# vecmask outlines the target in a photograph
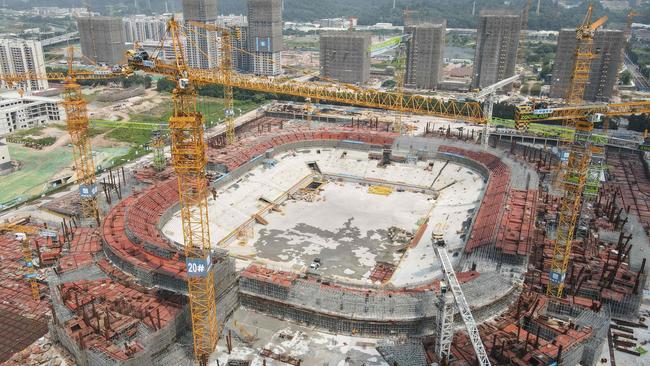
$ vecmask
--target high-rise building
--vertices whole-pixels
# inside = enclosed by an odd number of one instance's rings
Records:
[[[480,12],[477,31],[477,44],[475,54],[472,88],[482,88],[514,75],[521,28],[521,13],[505,10],[484,10]]]
[[[255,74],[260,75],[278,75],[282,73],[281,62],[281,52],[283,48],[282,29],[283,29],[282,18],[282,0],[248,0],[248,29],[247,33],[248,41],[248,51],[251,52],[249,70]]]
[[[332,32],[321,33],[320,40],[320,75],[326,77],[349,83],[366,83],[370,75],[370,55],[371,35],[368,33],[349,31],[336,31]]]
[[[406,26],[405,33],[411,35],[411,40],[407,43],[406,56],[405,85],[412,88],[427,89],[436,89],[440,81],[440,76],[443,65],[443,57],[445,41],[446,21],[436,23],[428,22]]]
[[[170,16],[163,15],[157,16],[135,15],[123,18],[125,35],[125,41],[129,43],[151,41],[160,41],[165,37],[167,22],[170,18]]]
[[[594,39],[593,48],[595,57],[591,64],[590,76],[584,92],[584,101],[607,101],[612,97],[614,88],[617,81],[621,49],[626,44],[624,32],[619,30],[605,30],[597,30]],[[575,29],[562,29],[559,34],[557,52],[552,74],[552,79],[550,91],[550,96],[554,98],[565,98],[571,80],[574,66],[577,43]]]
[[[248,21],[246,16],[242,15],[220,15],[218,18],[218,24],[222,26],[227,27],[233,30],[231,38],[232,54],[232,67],[240,71],[246,72],[249,71],[250,63],[250,55],[247,50],[248,48]]]
[[[0,39],[0,75],[27,73],[41,75],[45,75],[46,70],[42,47],[40,41],[16,39],[8,38],[10,39]],[[0,87],[7,88],[14,88],[19,87],[26,91],[44,90],[48,88],[48,81],[45,79],[39,80],[35,79],[20,83],[19,85],[7,85],[5,81],[0,81]]]
[[[96,16],[98,17],[81,17],[77,18],[82,54],[86,57],[94,62],[99,64],[103,63],[111,65],[123,62],[124,54],[126,50],[125,41],[125,33],[122,18],[114,17]]]
[[[209,24],[216,24],[218,16],[217,4],[217,0],[182,0],[183,11],[183,15],[187,31],[186,46],[187,62],[190,67],[204,69],[219,67],[219,41],[218,33],[187,24],[192,21]]]

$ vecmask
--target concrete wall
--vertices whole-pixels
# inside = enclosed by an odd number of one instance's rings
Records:
[[[111,65],[117,64],[123,62],[124,56],[126,49],[125,42],[126,38],[122,18],[114,17],[79,17],[77,21],[80,37],[81,47],[83,55],[88,58],[97,63],[105,63]]]
[[[282,51],[283,47],[282,30],[282,0],[248,0],[249,48],[250,52],[268,52],[273,53]]]
[[[207,21],[212,21],[217,19],[218,15],[218,0],[182,0],[182,5],[184,20]]]
[[[590,78],[585,90],[584,101],[608,101],[612,96],[614,87],[618,79],[618,69],[621,61],[620,57],[622,48],[625,44],[624,32],[618,30],[600,30],[595,35],[593,47],[595,58],[591,64]],[[573,72],[577,42],[574,29],[564,29],[560,31],[556,56],[552,74],[552,80],[550,92],[550,96],[554,98],[565,98]]]
[[[320,76],[331,78],[348,83],[365,83],[369,80],[370,72],[370,54],[369,49],[371,42],[371,36],[367,33],[343,31],[339,32],[329,32],[321,34],[320,39]]]
[[[413,37],[407,46],[407,52],[405,82],[407,87],[423,89],[436,89],[441,79],[440,76],[443,63],[443,56],[445,43],[446,21],[436,24],[430,23],[420,24],[406,27],[405,32]]]
[[[521,16],[517,13],[499,10],[495,11],[483,10],[480,14],[477,31],[477,44],[475,53],[473,83],[472,88],[482,88],[514,75],[521,28]]]

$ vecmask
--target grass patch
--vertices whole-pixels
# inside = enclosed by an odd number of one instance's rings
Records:
[[[13,160],[16,160],[22,163],[22,169],[0,178],[0,202],[6,202],[13,199],[19,198],[25,200],[32,196],[41,194],[45,189],[46,183],[57,176],[62,171],[72,166],[72,151],[68,148],[61,148],[46,152],[14,144],[8,144],[10,154]]]
[[[36,127],[28,129],[22,130],[20,130],[15,132],[11,135],[18,137],[30,136],[40,136],[43,134],[43,130],[47,127]]]
[[[534,134],[545,137],[556,137],[561,135],[565,136],[573,134],[573,129],[565,127],[559,126],[541,124],[535,123],[530,123],[529,126],[528,132]],[[493,118],[493,125],[500,125],[506,128],[515,128],[514,120],[510,120],[497,118]]]

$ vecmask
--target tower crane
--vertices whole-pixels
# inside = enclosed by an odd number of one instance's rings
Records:
[[[234,73],[227,62],[222,63],[222,70],[210,70],[190,69],[185,59],[182,41],[182,25],[173,18],[168,22],[167,31],[171,38],[175,55],[175,63],[163,62],[139,50],[128,51],[128,64],[132,69],[164,76],[177,82],[173,94],[173,114],[169,121],[171,144],[172,162],[178,178],[181,216],[183,230],[195,356],[204,366],[218,341],[218,331],[216,315],[216,301],[214,295],[214,273],[211,269],[211,249],[207,203],[206,157],[202,115],[197,111],[196,94],[196,85],[215,84],[256,91],[281,94],[326,101],[398,111],[432,115],[475,122],[484,122],[480,105],[475,102],[463,103],[416,95],[400,96],[396,94],[341,85],[276,80]],[[230,42],[223,41],[222,46],[228,47]],[[229,52],[223,52],[228,58]]]
[[[445,278],[445,282],[441,282],[438,309],[437,326],[438,334],[436,346],[436,351],[440,361],[444,364],[448,361],[451,354],[450,348],[452,343],[453,333],[454,303],[460,314],[476,354],[479,365],[483,366],[487,366],[491,365],[489,358],[480,336],[477,325],[463,292],[450,259],[447,253],[447,248],[441,232],[434,232],[432,235],[432,242],[436,253],[440,261]],[[449,288],[451,291],[451,296],[449,293]]]
[[[94,71],[80,71],[73,68],[74,50],[70,45],[67,52],[67,72],[53,72],[42,74],[30,72],[15,74],[0,74],[0,80],[10,86],[19,87],[21,83],[32,80],[64,81],[63,100],[63,106],[66,113],[66,123],[73,147],[74,168],[79,186],[79,191],[83,217],[95,220],[99,225],[99,212],[97,202],[97,188],[95,174],[95,166],[92,155],[90,137],[88,132],[89,120],[87,113],[87,104],[83,97],[78,80],[107,80],[131,75],[129,68],[115,67],[108,69],[98,69]]]
[[[405,72],[405,64],[407,43],[411,40],[411,35],[405,33],[397,49],[396,56],[396,61],[395,76],[396,86],[395,86],[397,97],[398,107],[403,107],[400,105],[404,100]],[[395,119],[393,128],[395,133],[402,134],[403,113],[399,108],[395,113]]]
[[[203,118],[197,107],[196,77],[189,71],[184,55],[179,23],[172,19],[168,24],[168,31],[171,36],[175,53],[176,63],[172,66],[174,79],[177,83],[172,95],[173,103],[173,113],[169,121],[171,144],[172,163],[178,178],[180,205],[188,279],[188,289],[192,323],[193,340],[195,357],[201,365],[206,365],[209,357],[218,342],[218,332],[214,283],[214,273],[212,269],[211,252],[207,197],[208,191],[206,172],[206,145],[204,139]],[[224,75],[225,80],[229,80],[229,75]]]
[[[338,103],[357,106],[424,115],[428,115],[474,123],[481,123],[485,121],[480,104],[476,102],[466,101],[459,101],[415,94],[406,94],[401,97],[396,93],[358,87],[354,87],[339,83],[322,83],[291,80],[279,80],[266,77],[239,74],[234,72],[225,75],[218,70],[210,69],[194,69],[186,67],[184,76],[179,74],[178,66],[157,59],[151,60],[144,60],[135,53],[131,51],[128,60],[128,65],[131,69],[167,77],[175,80],[190,76],[194,83],[201,85],[213,84],[218,85],[229,85],[235,88],[260,92],[309,98],[313,101]],[[181,33],[181,25],[175,20],[171,18],[170,23],[178,23],[173,26]],[[175,48],[175,54],[178,55],[179,50]]]
[[[484,112],[485,122],[483,127],[483,131],[482,135],[483,139],[482,143],[484,148],[487,149],[489,140],[489,130],[493,112],[494,102],[493,95],[500,89],[518,80],[522,75],[515,75],[505,79],[484,88],[476,95],[478,100],[484,99],[484,106],[483,110]]]
[[[236,139],[235,132],[233,87],[230,82],[233,73],[232,56],[232,31],[230,28],[217,25],[204,23],[195,21],[188,21],[189,24],[206,30],[220,32],[221,36],[220,72],[225,81],[224,86],[224,110],[226,130],[226,143],[229,145],[234,143]],[[238,29],[235,30],[237,38],[241,37],[241,31]]]
[[[584,193],[587,183],[593,150],[592,135],[595,119],[591,118],[585,119],[578,118],[568,120],[567,123],[576,129],[568,146],[568,157],[566,162],[563,166],[562,182],[564,193],[559,210],[559,216],[553,248],[549,277],[549,281],[546,292],[548,296],[562,297],[575,231],[583,202]],[[577,45],[572,77],[565,99],[569,105],[580,105],[583,101],[584,92],[589,80],[592,62],[594,58],[593,47],[593,42],[596,30],[606,22],[607,16],[592,22],[593,7],[590,5],[582,24],[577,27],[576,32]]]

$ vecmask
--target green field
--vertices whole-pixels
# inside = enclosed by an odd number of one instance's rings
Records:
[[[72,167],[72,149],[68,147],[63,147],[47,152],[26,147],[16,144],[8,144],[12,160],[16,160],[22,163],[22,167],[19,171],[0,177],[0,204],[16,200],[22,201],[44,193],[47,188],[47,183],[52,180],[61,177],[61,172]],[[99,148],[92,148],[96,167],[102,169],[125,163],[148,153],[148,145],[154,128],[148,129],[146,125],[138,129],[120,127],[121,122],[100,120],[91,120],[90,135],[94,137],[104,134],[104,138],[127,144],[121,147]],[[222,122],[224,116],[222,99],[203,97],[199,97],[198,104],[198,110],[204,114],[207,128]],[[143,124],[166,124],[171,114],[171,104],[164,104],[156,109],[156,113],[130,115],[131,120]],[[234,105],[236,116],[257,108],[260,104],[250,101],[239,101],[235,100]],[[19,131],[18,136],[33,136],[44,137],[42,128]],[[55,127],[65,131],[66,126],[62,124],[53,124],[48,127]]]
[[[12,160],[16,160],[22,163],[22,169],[8,175],[0,176],[0,203],[4,203],[18,198],[22,200],[44,193],[50,180],[62,177],[61,172],[72,167],[72,148],[64,147],[46,152],[13,144],[8,144],[9,150]],[[98,168],[108,166],[115,157],[129,152],[129,147],[116,147],[114,148],[94,148],[93,152],[95,163]]]

